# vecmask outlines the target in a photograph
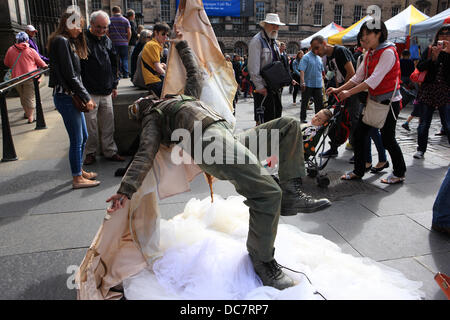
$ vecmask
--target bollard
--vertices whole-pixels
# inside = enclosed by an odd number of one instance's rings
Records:
[[[36,125],[35,130],[47,129],[46,125],[43,112],[40,95],[39,81],[38,81],[40,77],[38,77],[33,79],[35,92],[36,106]]]
[[[2,162],[18,160],[15,150],[12,138],[10,126],[8,116],[5,93],[1,91],[0,96],[0,106],[2,125],[3,147],[3,157],[1,160]]]

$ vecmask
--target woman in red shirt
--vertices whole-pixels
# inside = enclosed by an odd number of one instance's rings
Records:
[[[28,42],[29,36],[24,32],[19,32],[16,36],[16,43],[9,48],[4,59],[4,63],[7,67],[12,68],[12,78],[18,77],[22,75],[30,72],[40,67],[47,67],[47,64],[40,58],[38,53],[33,49],[30,46]],[[34,100],[35,96],[33,79],[30,80],[16,86],[16,88],[20,96],[21,104],[24,110],[24,117],[28,119],[28,123],[32,123],[34,120]]]

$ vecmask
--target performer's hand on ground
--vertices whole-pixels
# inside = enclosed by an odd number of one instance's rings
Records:
[[[107,207],[107,212],[110,213],[114,212],[124,207],[128,199],[125,195],[121,194],[116,194],[105,201],[107,202],[112,202],[111,206],[108,209]]]

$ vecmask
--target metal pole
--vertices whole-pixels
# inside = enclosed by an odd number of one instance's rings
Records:
[[[0,106],[2,125],[3,147],[3,157],[1,160],[2,162],[18,160],[15,150],[12,138],[10,126],[8,116],[5,93],[0,93]]]
[[[43,112],[40,95],[39,80],[40,77],[37,77],[33,79],[35,92],[36,106],[36,125],[35,130],[46,129],[46,125]]]

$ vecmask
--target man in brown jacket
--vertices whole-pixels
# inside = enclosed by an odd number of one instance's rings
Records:
[[[283,273],[280,266],[274,259],[274,245],[280,213],[286,215],[292,215],[298,212],[314,212],[329,206],[330,202],[326,199],[315,200],[301,191],[301,177],[305,175],[302,136],[299,120],[288,117],[279,118],[247,131],[237,137],[233,137],[231,126],[209,106],[197,99],[201,95],[202,77],[193,54],[186,41],[179,41],[175,45],[186,69],[187,77],[184,95],[171,96],[160,99],[153,95],[137,100],[129,109],[129,115],[142,121],[141,143],[133,161],[122,180],[119,191],[106,201],[113,203],[107,212],[112,212],[123,207],[125,203],[138,190],[152,165],[160,144],[170,145],[179,142],[184,150],[188,151],[198,166],[205,172],[221,180],[229,180],[235,187],[237,192],[247,198],[245,204],[249,207],[250,223],[247,246],[255,270],[265,285],[283,289],[294,285],[293,280]],[[261,164],[261,159],[248,149],[252,135],[260,139],[265,133],[269,136],[267,141],[271,139],[270,134],[276,134],[279,138],[279,184]],[[212,145],[227,152],[219,153],[224,158],[212,163],[205,159],[198,159],[194,153],[199,149],[204,150]],[[182,129],[189,133],[187,139],[173,141],[174,131]],[[195,133],[196,127],[201,127],[202,136],[196,137]],[[245,159],[245,164],[241,164],[241,159]]]

